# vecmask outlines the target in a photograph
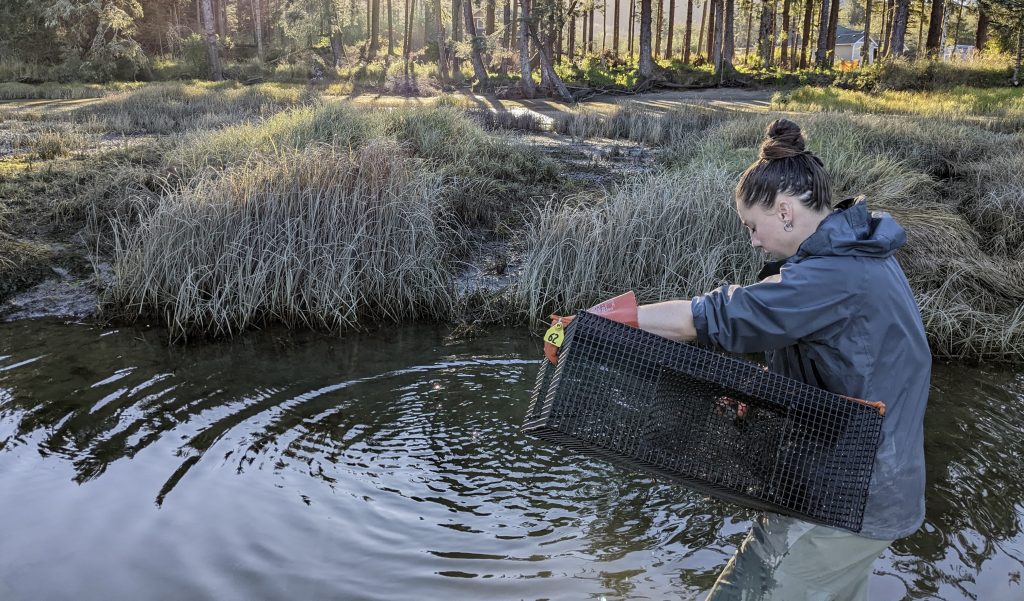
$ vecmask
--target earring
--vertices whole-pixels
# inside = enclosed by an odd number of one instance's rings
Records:
[[[786,232],[790,232],[793,230],[793,226],[792,221],[785,221],[784,224],[784,229]]]

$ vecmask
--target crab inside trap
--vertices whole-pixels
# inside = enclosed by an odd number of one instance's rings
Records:
[[[860,528],[885,406],[842,396],[769,372],[755,364],[676,342],[582,311],[567,329],[556,367],[543,361],[523,428],[525,432],[578,451],[673,480],[723,500],[856,532]]]

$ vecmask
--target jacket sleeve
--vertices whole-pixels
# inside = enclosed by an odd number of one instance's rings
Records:
[[[841,271],[847,262],[824,258],[817,258],[786,266],[781,272],[781,279],[774,282],[764,282],[744,287],[725,286],[692,299],[691,309],[699,343],[715,345],[729,353],[754,353],[784,348],[847,319],[852,312],[856,288],[848,275]]]

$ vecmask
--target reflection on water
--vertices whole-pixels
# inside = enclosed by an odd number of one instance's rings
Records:
[[[0,326],[0,599],[589,599],[698,599],[746,532],[749,514],[673,486],[537,442],[519,433],[540,344],[513,331],[449,346],[437,327],[405,327],[345,338],[278,332],[256,333],[231,343],[168,347],[162,333],[36,321]],[[927,426],[929,473],[928,523],[916,536],[897,543],[877,564],[872,599],[1022,599],[1024,563],[1022,445],[1024,373],[937,367]]]

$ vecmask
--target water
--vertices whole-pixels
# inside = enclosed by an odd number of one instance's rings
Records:
[[[65,599],[279,599],[468,600],[491,599],[699,599],[748,529],[750,514],[686,490],[536,442],[518,432],[541,350],[539,342],[511,330],[468,342],[445,344],[443,328],[403,327],[343,338],[267,330],[230,343],[170,347],[162,331],[25,321],[0,325],[0,597],[3,601]],[[936,366],[926,437],[929,475],[928,522],[917,535],[899,542],[876,563],[871,599],[1024,600],[1024,477],[1024,372]]]

